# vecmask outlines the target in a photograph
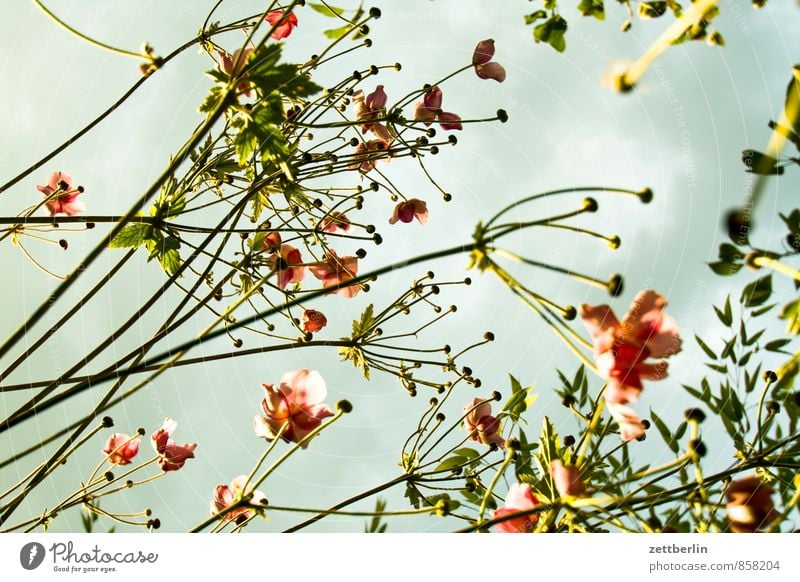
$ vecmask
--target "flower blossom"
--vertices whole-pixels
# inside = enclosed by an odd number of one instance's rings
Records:
[[[36,188],[47,197],[45,204],[52,217],[58,214],[65,214],[69,216],[77,215],[85,211],[85,206],[81,201],[77,200],[78,195],[83,193],[84,189],[80,186],[73,188],[73,181],[72,177],[62,172],[58,171],[51,174],[46,185],[37,185]]]
[[[358,271],[357,257],[353,256],[348,256],[340,257],[332,250],[328,250],[323,261],[311,264],[309,268],[313,275],[322,282],[323,287],[326,288],[342,285],[355,278]],[[337,289],[332,289],[330,293],[336,293],[348,298],[352,298],[360,292],[361,288],[360,283],[347,286],[343,286]]]
[[[496,519],[516,512],[534,509],[539,503],[536,497],[531,493],[530,486],[526,484],[514,483],[510,488],[504,502],[504,506],[495,510],[493,517]],[[494,529],[501,533],[525,533],[532,532],[538,520],[538,514],[534,513],[529,515],[508,519],[496,524]]]
[[[278,252],[282,241],[281,237],[280,232],[276,231],[270,231],[264,235],[262,246],[262,250],[268,252]]]
[[[442,111],[442,91],[436,85],[424,94],[422,101],[418,101],[415,106],[414,117],[415,121],[422,121],[425,126],[429,126],[438,119],[440,126],[445,130],[459,130],[463,129],[460,116],[456,114]]]
[[[491,414],[491,403],[476,397],[472,402],[463,409],[467,414],[464,419],[464,424],[465,428],[469,434],[470,439],[484,444],[495,445],[499,448],[504,447],[504,440],[498,433],[500,426],[499,420]]]
[[[428,221],[429,213],[425,201],[413,198],[396,205],[392,216],[389,220],[390,225],[399,222],[408,223],[412,222],[415,217],[420,224],[424,224]]]
[[[238,76],[245,67],[250,56],[254,52],[250,47],[243,49],[237,49],[232,55],[222,50],[218,50],[221,60],[220,65],[223,72],[232,78]],[[248,97],[251,95],[251,85],[249,81],[245,80],[241,80],[237,85],[237,90],[241,92]]]
[[[267,396],[262,401],[263,416],[259,415],[254,418],[254,429],[257,436],[272,441],[285,425],[280,437],[287,442],[299,442],[309,433],[319,427],[323,419],[334,415],[333,411],[323,402],[327,395],[327,388],[323,378],[318,372],[302,369],[288,372],[282,376],[278,387],[270,384],[263,384]],[[306,448],[309,443],[304,443],[301,448]]]
[[[277,252],[269,259],[268,263],[270,267],[276,269],[277,283],[278,287],[284,289],[291,284],[302,281],[305,275],[305,269],[303,265],[303,260],[299,250],[292,246],[287,244],[282,244]]]
[[[323,218],[318,225],[318,229],[323,232],[334,233],[338,231],[347,232],[350,230],[351,223],[346,214],[336,211],[332,211]]]
[[[385,124],[379,122],[378,120],[386,117],[386,104],[388,98],[384,90],[383,85],[378,85],[374,91],[365,97],[362,90],[355,91],[352,96],[357,120],[362,123],[362,133],[366,134],[369,130],[378,138],[388,142],[393,141],[394,135]]]
[[[663,360],[680,351],[681,343],[676,322],[671,316],[664,314],[663,310],[667,303],[665,299],[655,291],[641,291],[636,297],[628,312],[620,323],[608,305],[593,306],[582,305],[581,316],[592,337],[595,358],[598,366],[598,373],[608,382],[604,397],[608,403],[625,404],[636,401],[643,388],[642,380],[659,380],[667,376],[667,363]],[[646,362],[651,358],[658,360],[651,363]]]
[[[478,43],[473,54],[472,63],[477,75],[483,79],[493,79],[499,82],[503,82],[506,77],[506,72],[503,66],[496,62],[492,62],[495,52],[494,39],[487,39]]]
[[[248,479],[246,475],[240,475],[233,480],[230,485],[220,484],[214,488],[214,495],[210,505],[211,515],[217,514],[246,496],[250,496],[246,505],[232,510],[223,517],[223,521],[234,521],[238,526],[256,515],[256,510],[251,506],[262,506],[266,505],[267,500],[264,494],[248,485],[245,491],[245,484]]]
[[[389,158],[387,151],[390,143],[382,139],[375,139],[358,143],[353,154],[353,162],[349,165],[350,169],[360,169],[360,171],[365,173],[374,169],[378,160]]]
[[[769,526],[778,517],[772,499],[773,490],[762,482],[758,476],[753,475],[733,482],[729,485],[725,493],[727,501],[726,508],[732,531],[739,533],[754,533]]]
[[[551,462],[550,467],[550,473],[557,491],[562,497],[574,496],[575,497],[583,496],[585,492],[580,470],[575,466],[565,466],[561,460],[556,459]]]
[[[283,10],[275,10],[267,14],[265,19],[270,25],[275,27],[271,35],[274,40],[281,40],[289,36],[292,32],[294,28],[298,26],[298,20],[296,15],[291,11],[285,15]]]
[[[159,467],[164,471],[171,471],[181,469],[188,459],[194,458],[194,451],[197,445],[193,444],[178,445],[171,437],[171,433],[175,430],[177,423],[170,418],[166,418],[161,428],[154,432],[151,438],[152,444],[159,456],[158,461]]]
[[[114,433],[108,439],[102,452],[107,455],[109,463],[120,465],[127,465],[131,463],[133,458],[138,454],[139,446],[140,442],[138,438],[131,438],[128,434]]]
[[[619,426],[620,434],[621,439],[626,442],[637,439],[645,435],[645,425],[641,418],[629,407],[623,404],[608,403],[608,410]]]
[[[316,333],[322,329],[327,325],[327,318],[322,312],[312,309],[308,309],[303,312],[302,318],[303,330],[306,332]]]

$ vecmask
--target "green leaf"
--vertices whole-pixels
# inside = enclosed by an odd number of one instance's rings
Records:
[[[373,304],[369,304],[361,315],[359,319],[353,321],[352,328],[352,339],[357,339],[365,335],[370,332],[375,324],[374,312],[374,308]]]
[[[249,115],[242,114],[236,117],[230,124],[231,128],[238,130],[233,142],[240,166],[244,166],[249,163],[253,155],[257,155],[262,162],[271,161],[278,165],[285,164],[290,157],[289,144],[276,121],[279,121],[268,107],[260,107]]]
[[[788,339],[780,339],[771,341],[767,343],[764,347],[767,351],[783,353],[789,353],[782,350],[782,348],[791,342],[791,339],[787,338]]]
[[[532,398],[529,396],[532,386],[523,387],[517,379],[513,375],[509,374],[511,388],[512,394],[506,402],[497,417],[500,418],[507,415],[514,423],[520,422],[520,415],[526,411],[535,398],[535,394]]]
[[[128,224],[110,241],[108,246],[111,248],[137,248],[143,244],[152,236],[152,228],[149,224],[136,222]]]
[[[650,410],[650,415],[654,425],[655,425],[661,437],[673,453],[677,453],[679,449],[679,445],[675,440],[666,424],[651,408]]]
[[[708,263],[709,268],[716,274],[722,276],[730,276],[734,275],[743,268],[743,264],[737,264],[720,261],[716,262]]]
[[[578,9],[582,16],[593,16],[598,20],[603,21],[605,17],[604,0],[581,0],[578,6]]]
[[[324,4],[312,2],[308,4],[312,9],[321,14],[328,17],[339,17],[344,13],[344,9],[327,4],[328,3]]]
[[[334,29],[330,29],[323,31],[324,36],[328,38],[333,40],[337,40],[347,34],[351,27],[350,25],[346,25]]]
[[[564,52],[566,45],[565,34],[567,30],[567,23],[565,19],[559,15],[554,14],[546,21],[534,27],[533,35],[536,42],[546,42],[553,48],[559,52]]]
[[[791,333],[792,335],[796,335],[800,334],[800,299],[795,299],[782,307],[779,317],[781,319],[787,320],[788,324],[787,329],[787,333]]]
[[[214,110],[217,106],[226,96],[226,87],[223,85],[216,84],[211,87],[210,92],[198,108],[199,113],[209,113]]]
[[[368,525],[365,525],[364,533],[384,533],[388,525],[385,523],[381,524],[381,515],[375,515],[369,523]],[[374,513],[381,514],[385,511],[387,503],[383,498],[377,497]]]
[[[778,160],[771,156],[751,149],[742,151],[742,160],[747,168],[746,171],[760,175],[780,175],[784,173],[784,168],[778,165]]]
[[[732,309],[730,301],[730,295],[728,295],[725,302],[724,311],[719,309],[714,305],[714,309],[718,317],[723,324],[729,327],[732,325],[733,320]]]
[[[465,457],[460,455],[454,454],[454,455],[446,459],[436,466],[434,472],[446,471],[454,469],[457,467],[461,467],[467,463],[468,459]]]
[[[742,292],[740,299],[741,303],[747,307],[753,307],[761,305],[767,301],[771,295],[772,291],[772,278],[770,274],[763,277],[752,282],[746,286]]]
[[[547,19],[547,12],[543,10],[538,10],[530,14],[524,16],[525,24],[528,25],[533,24],[539,20]]]
[[[712,359],[716,360],[718,357],[712,349],[697,335],[695,336],[696,341],[703,351]]]

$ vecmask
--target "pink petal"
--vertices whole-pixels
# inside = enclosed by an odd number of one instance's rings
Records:
[[[505,499],[505,507],[513,509],[518,511],[521,510],[531,509],[537,506],[538,502],[531,492],[529,484],[514,483],[510,487]]]
[[[424,106],[432,110],[439,110],[442,105],[442,91],[436,86],[429,91],[424,94],[423,99]]]
[[[366,107],[372,111],[377,111],[384,108],[386,106],[387,98],[383,85],[378,85],[374,91],[366,97],[365,101]]]
[[[438,115],[438,119],[441,127],[445,130],[462,130],[463,128],[461,121],[461,117],[457,114],[446,112],[440,112]]]
[[[495,53],[494,39],[486,39],[478,43],[473,54],[472,61],[472,65],[482,65],[488,63],[493,57]]]
[[[491,62],[489,63],[477,65],[475,69],[478,76],[483,79],[492,79],[502,83],[506,78],[506,72],[503,66],[495,62]]]
[[[592,306],[585,304],[581,306],[580,315],[595,344],[595,353],[605,352],[613,341],[613,333],[620,329],[620,324],[612,310],[608,305]],[[603,349],[598,349],[598,343],[602,343]]]
[[[323,377],[316,371],[311,371],[307,369],[298,370],[287,372],[281,377],[280,384],[280,390],[292,402],[297,406],[310,405],[321,403],[327,395],[327,389]]]

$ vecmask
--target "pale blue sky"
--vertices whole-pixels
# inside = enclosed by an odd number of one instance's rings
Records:
[[[732,284],[713,275],[706,266],[721,241],[720,214],[743,200],[748,181],[739,158],[742,149],[763,147],[770,133],[765,123],[779,114],[791,67],[800,53],[800,15],[794,3],[774,1],[757,13],[746,0],[731,0],[716,23],[728,42],[724,49],[694,43],[672,48],[647,74],[634,94],[621,96],[601,87],[598,81],[612,60],[637,58],[663,27],[663,23],[637,21],[630,34],[617,33],[624,11],[611,1],[606,23],[571,15],[566,54],[535,44],[521,17],[532,5],[523,0],[503,2],[502,11],[475,0],[377,2],[385,16],[373,24],[374,47],[323,73],[322,81],[336,81],[357,65],[403,63],[403,71],[380,73],[390,101],[469,62],[476,41],[493,36],[509,78],[502,85],[478,79],[469,71],[443,86],[446,108],[467,117],[486,117],[502,106],[510,115],[509,124],[473,125],[459,135],[459,144],[430,162],[430,170],[455,199],[447,205],[409,162],[395,161],[384,170],[406,194],[428,200],[432,216],[428,225],[387,226],[392,204],[383,197],[368,201],[366,211],[384,236],[384,245],[371,251],[363,267],[375,267],[407,256],[468,241],[475,224],[513,200],[546,189],[582,185],[651,186],[657,198],[647,207],[630,198],[600,198],[600,213],[576,224],[623,237],[617,252],[596,241],[533,231],[518,243],[528,256],[603,277],[615,271],[626,274],[626,292],[612,303],[620,315],[640,288],[656,288],[667,297],[686,338],[716,330],[709,302],[722,300]],[[279,470],[263,489],[273,503],[323,507],[398,474],[398,450],[430,395],[411,399],[393,379],[377,374],[369,385],[333,352],[307,351],[174,370],[114,414],[119,430],[156,427],[166,414],[178,420],[177,441],[198,441],[197,459],[178,473],[114,503],[116,508],[151,506],[168,531],[182,531],[205,517],[213,486],[248,471],[264,446],[250,429],[264,382],[275,382],[285,370],[306,367],[319,370],[327,380],[331,401],[348,397],[356,411]],[[0,0],[0,112],[0,177],[10,177],[82,127],[139,77],[136,62],[89,47],[53,25],[30,2]],[[65,170],[88,188],[84,198],[92,214],[120,214],[150,183],[201,118],[196,109],[209,86],[209,60],[192,49],[155,76],[123,108],[68,151],[1,197],[0,212],[11,215],[40,197],[35,188],[52,170]],[[474,396],[507,389],[506,373],[536,385],[540,396],[528,420],[537,428],[545,411],[555,416],[563,433],[574,430],[557,405],[554,367],[572,371],[577,365],[553,334],[492,278],[474,273],[470,289],[450,288],[440,299],[460,306],[457,315],[430,331],[426,344],[469,342],[491,328],[498,340],[468,358],[484,386],[450,402],[454,414]],[[211,2],[50,1],[47,5],[78,29],[130,50],[148,40],[161,55],[194,35]],[[162,279],[161,271],[141,256],[46,349],[14,376],[14,382],[41,378],[72,363],[124,318]],[[13,283],[4,286],[3,331],[15,328],[55,285],[5,241],[0,264]],[[672,362],[670,379],[649,386],[637,407],[644,416],[651,405],[662,417],[675,422],[690,403],[679,383],[695,381],[702,368],[692,341]],[[352,301],[329,296],[317,304],[332,319],[326,338],[346,335],[350,322],[368,302],[383,303],[429,267],[395,273]],[[790,169],[786,177],[772,182],[757,215],[757,244],[774,244],[776,212],[793,208],[798,179]],[[562,303],[604,303],[610,300],[598,290],[540,272],[520,269],[518,275]],[[91,472],[102,444],[100,438],[31,498],[34,507],[46,505],[75,486],[76,468]],[[287,42],[286,59],[303,60],[321,47],[320,31],[331,24],[307,8],[299,10],[300,26]],[[21,431],[0,437],[0,458],[63,422],[67,411],[51,411]],[[72,238],[67,256],[58,247],[36,247],[40,260],[65,272],[64,255],[75,261],[99,239],[102,229]],[[455,522],[431,519],[392,521],[390,531],[449,530]],[[463,278],[466,256],[429,265],[441,278]],[[654,438],[638,447],[638,461],[656,464],[667,459]],[[257,12],[264,2],[226,2],[221,19]],[[363,518],[322,521],[318,531],[361,531]],[[141,323],[141,339],[175,302],[173,295]],[[254,524],[254,531],[275,530],[296,520],[272,514],[269,522]],[[528,217],[545,216],[562,205],[543,202],[520,213]],[[31,459],[0,474],[2,484],[29,470]],[[726,465],[731,451],[711,448],[709,464]],[[52,529],[61,531],[80,527],[75,516],[58,518]],[[89,276],[62,303],[68,305],[88,290]],[[120,255],[110,251],[93,272],[98,274]],[[405,508],[401,492],[389,495],[391,508]],[[242,37],[231,35],[225,45],[235,49]],[[120,355],[135,337],[114,350]]]

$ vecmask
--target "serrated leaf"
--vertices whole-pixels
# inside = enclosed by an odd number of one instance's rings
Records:
[[[534,39],[538,42],[543,42],[547,43],[558,52],[563,52],[566,47],[565,33],[568,27],[566,20],[559,15],[554,14],[544,22],[534,27],[533,32]]]
[[[374,308],[373,304],[369,304],[361,315],[359,319],[353,321],[352,328],[352,339],[357,339],[365,335],[370,332],[375,324],[374,312]]]
[[[149,224],[139,222],[127,224],[107,245],[111,248],[137,248],[143,244],[152,237],[152,228]]]

